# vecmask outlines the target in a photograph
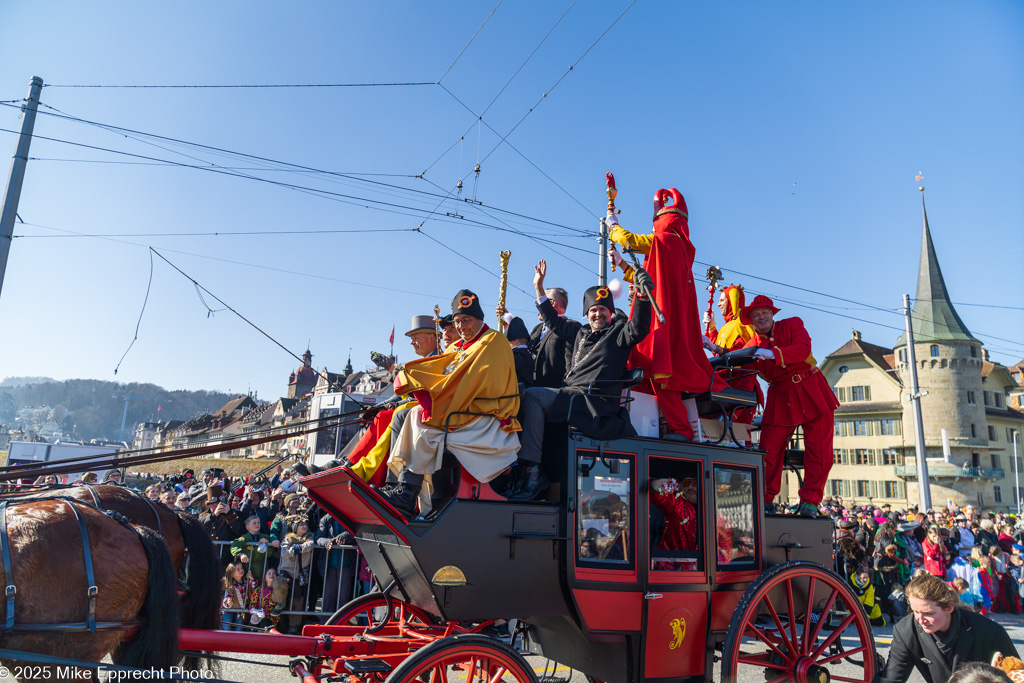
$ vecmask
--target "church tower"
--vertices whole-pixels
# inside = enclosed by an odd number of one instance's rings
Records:
[[[317,376],[311,365],[312,356],[311,352],[308,348],[303,355],[303,365],[297,370],[290,375],[287,398],[300,398],[307,393],[311,392],[316,383]]]
[[[919,386],[922,393],[921,406],[925,447],[930,468],[931,497],[935,508],[943,507],[949,498],[961,505],[983,503],[977,493],[991,488],[995,473],[989,466],[989,445],[982,382],[983,344],[971,334],[953,307],[940,268],[930,230],[924,199],[922,193],[923,233],[917,290],[912,312],[912,319]],[[915,440],[913,404],[904,397],[902,402],[907,465],[913,461]],[[911,388],[906,341],[902,335],[894,348],[897,372],[906,393]],[[907,497],[911,502],[919,500],[916,477],[908,468]],[[947,429],[950,445],[950,466],[943,462],[941,429]]]

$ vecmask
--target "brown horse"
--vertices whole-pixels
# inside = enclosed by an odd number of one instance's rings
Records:
[[[6,531],[4,560],[3,583],[9,587],[3,599],[3,618],[0,622],[0,648],[97,662],[110,652],[116,664],[162,668],[178,664],[178,607],[173,566],[165,544],[154,532],[65,497],[48,500],[6,501]],[[28,672],[32,678],[59,679],[62,668],[51,665],[33,668],[24,661],[2,660],[11,672]],[[89,669],[77,669],[78,675],[67,673],[76,681],[95,672]],[[97,588],[94,600],[89,597],[90,583]],[[91,613],[96,632],[89,632]],[[87,579],[90,566],[94,579]]]
[[[220,605],[221,591],[219,579],[223,572],[218,555],[209,534],[195,516],[178,510],[173,510],[158,502],[151,501],[132,489],[114,484],[51,486],[42,490],[0,495],[0,500],[16,501],[67,496],[92,505],[101,510],[111,510],[122,515],[133,524],[147,527],[161,536],[165,542],[173,563],[176,576],[182,577],[187,588],[180,602],[181,625],[185,628],[208,629],[220,629]]]

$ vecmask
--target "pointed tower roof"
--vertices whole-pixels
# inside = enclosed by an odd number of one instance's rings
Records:
[[[924,188],[921,186],[923,219],[923,235],[917,289],[912,315],[915,343],[930,341],[978,341],[968,330],[953,307],[944,281],[931,235],[923,194]],[[903,345],[905,341],[902,334],[896,346]]]

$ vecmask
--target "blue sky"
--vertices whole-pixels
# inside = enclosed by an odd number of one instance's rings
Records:
[[[589,237],[605,207],[604,173],[615,172],[624,227],[649,231],[654,190],[677,186],[687,198],[698,262],[720,265],[729,281],[776,298],[783,314],[803,317],[821,359],[860,329],[866,341],[891,346],[902,330],[901,295],[915,292],[921,233],[921,199],[914,176],[923,172],[931,227],[948,288],[962,318],[998,362],[1024,359],[1024,225],[1024,6],[1013,2],[723,2],[502,2],[471,41],[497,1],[480,2],[268,3],[3,3],[0,10],[0,102],[24,98],[32,75],[46,81],[19,212],[20,216],[0,303],[0,375],[109,378],[133,336],[150,276],[148,245],[295,353],[311,347],[317,368],[365,367],[371,350],[385,351],[393,324],[399,353],[411,357],[403,333],[412,314],[427,313],[467,286],[492,310],[497,300],[498,252],[510,248],[508,306],[532,322],[532,264],[548,259],[549,281],[570,290],[570,314],[578,314],[583,290],[595,282],[596,243]],[[296,361],[207,295],[203,304],[191,282],[157,258],[140,334],[115,379],[153,382],[169,388],[255,390],[265,399],[281,395]],[[58,85],[167,85],[411,83],[421,86],[227,89],[69,88]],[[18,109],[0,106],[0,129],[18,130]],[[59,114],[171,139],[115,131],[53,116]],[[452,200],[458,179],[481,206]],[[274,235],[166,236],[242,230]],[[0,131],[5,165],[17,136]],[[175,162],[169,165],[56,140]],[[117,240],[67,236],[68,232],[123,236]],[[209,147],[260,157],[236,158]]]

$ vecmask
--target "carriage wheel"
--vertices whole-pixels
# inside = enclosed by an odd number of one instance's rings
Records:
[[[380,622],[387,603],[383,594],[379,592],[374,592],[355,598],[343,606],[328,618],[324,625],[353,625],[370,626]],[[407,625],[416,626],[429,626],[436,625],[438,621],[434,616],[408,603],[392,599],[392,610],[386,625],[397,625],[403,622]]]
[[[835,574],[819,563],[804,561],[792,561],[773,567],[748,588],[738,605],[723,646],[722,678],[725,683],[734,683],[741,678],[763,680],[768,682],[825,683],[840,681],[848,683],[870,683],[876,672],[873,634],[860,602],[850,588]]]
[[[464,634],[438,640],[420,649],[408,657],[391,673],[387,683],[510,683],[538,683],[537,676],[524,657],[510,647],[501,642],[485,636]]]

